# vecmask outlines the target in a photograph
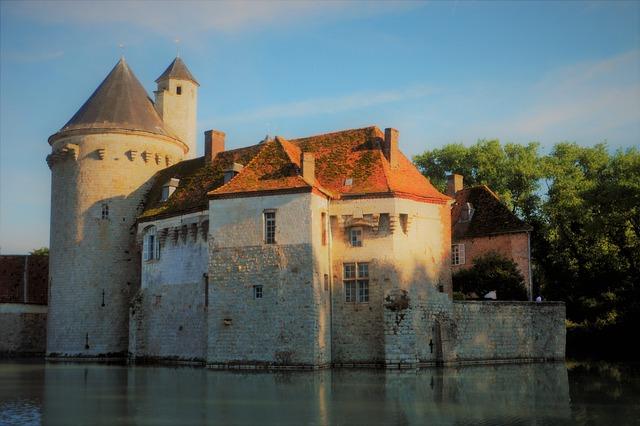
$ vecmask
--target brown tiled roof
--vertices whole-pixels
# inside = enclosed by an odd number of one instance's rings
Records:
[[[85,129],[113,129],[138,130],[168,136],[174,136],[165,127],[153,104],[144,88],[128,66],[124,59],[121,59],[89,98],[76,113],[62,128],[58,133],[74,130]]]
[[[282,137],[268,143],[261,152],[236,178],[223,187],[211,192],[212,196],[279,190],[311,187],[300,177],[300,152],[313,152],[315,157],[316,188],[335,198],[345,198],[357,196],[395,195],[418,198],[428,201],[443,203],[450,198],[437,191],[403,154],[398,152],[398,166],[392,169],[382,152],[383,133],[376,126],[364,128],[348,130],[286,141]]]
[[[207,208],[207,192],[223,185],[223,172],[235,162],[246,165],[256,154],[259,150],[259,146],[255,145],[239,149],[226,151],[218,154],[211,163],[207,163],[204,157],[183,161],[160,171],[153,178],[153,184],[146,198],[146,203],[143,213],[139,216],[139,220],[143,220],[200,210]],[[179,186],[167,201],[161,202],[162,187],[172,178],[180,179]]]
[[[499,199],[486,185],[464,188],[455,194],[455,202],[452,208],[452,236],[453,240],[516,232],[526,232],[532,230],[531,226],[522,221],[503,204]],[[470,202],[474,211],[470,221],[459,221],[466,206]]]
[[[374,126],[365,128],[348,130],[291,140],[280,137],[246,148],[219,153],[211,164],[206,164],[203,157],[182,162],[156,173],[153,187],[149,193],[145,209],[139,219],[144,220],[207,208],[207,191],[210,197],[233,197],[278,192],[292,192],[315,191],[332,198],[379,196],[400,196],[429,202],[444,203],[450,198],[436,190],[405,156],[399,152],[398,165],[392,168],[382,153],[383,132]],[[302,177],[300,160],[302,152],[313,152],[315,159],[315,182],[308,182]],[[172,196],[165,202],[160,201],[162,186],[172,178],[180,178],[180,184]],[[227,184],[223,184],[223,171],[234,162],[244,164],[244,169]],[[347,178],[351,179],[351,185],[346,184]]]
[[[156,84],[162,80],[169,78],[192,81],[194,83],[199,86],[199,84],[188,69],[186,65],[180,57],[176,57],[163,73],[155,80]]]

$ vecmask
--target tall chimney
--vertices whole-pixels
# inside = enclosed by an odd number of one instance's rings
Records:
[[[309,152],[303,152],[301,155],[301,161],[302,175],[305,180],[311,184],[315,184],[315,158],[313,153]]]
[[[463,188],[463,176],[458,174],[452,174],[447,176],[447,184],[446,195],[451,197],[455,197],[455,194]]]
[[[383,153],[392,168],[397,167],[398,163],[399,150],[398,147],[399,131],[393,128],[385,128],[385,136],[383,144]]]
[[[204,144],[205,152],[205,162],[212,162],[218,153],[225,151],[225,133],[221,131],[215,130],[209,130],[204,132],[205,136]]]

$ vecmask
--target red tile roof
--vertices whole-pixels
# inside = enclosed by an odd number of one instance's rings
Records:
[[[240,174],[226,185],[208,193],[213,197],[228,196],[278,190],[309,190],[316,189],[334,198],[341,198],[375,196],[399,196],[439,203],[445,203],[449,198],[435,189],[431,184],[401,152],[395,152],[398,157],[398,166],[392,168],[382,152],[383,132],[373,125],[372,127],[348,130],[303,138],[288,141],[279,137],[265,144],[261,151],[244,169]],[[300,152],[312,152],[315,157],[315,171],[316,181],[314,185],[307,184],[300,176]]]
[[[300,192],[315,191],[331,198],[378,197],[395,196],[442,204],[451,199],[436,190],[430,183],[401,152],[397,151],[398,159],[396,167],[392,168],[382,152],[383,132],[373,125],[367,128],[353,129],[290,140],[281,137],[249,147],[219,153],[211,163],[205,162],[204,157],[184,161],[159,172],[154,176],[154,183],[147,197],[145,208],[139,219],[145,220],[193,211],[207,209],[207,196],[215,198],[227,198],[278,192]],[[312,152],[315,158],[315,182],[308,182],[302,177],[300,160],[302,152]],[[180,184],[172,196],[165,202],[160,201],[163,185],[171,178],[180,178]],[[246,166],[239,174],[225,185],[223,179],[223,171],[235,162]]]

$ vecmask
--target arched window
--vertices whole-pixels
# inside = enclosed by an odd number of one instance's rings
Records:
[[[145,228],[143,236],[143,261],[149,261],[160,258],[160,248],[159,239],[156,234],[156,226],[150,226]]]

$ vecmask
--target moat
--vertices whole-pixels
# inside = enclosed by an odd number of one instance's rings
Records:
[[[52,363],[4,360],[0,364],[0,425],[174,425],[216,424],[235,425],[271,424],[312,425],[333,424],[337,425],[472,424],[631,424],[640,420],[640,364],[622,363],[558,363],[456,367],[398,371],[341,369],[306,372],[252,372],[220,371],[186,367],[134,366],[69,363]]]

